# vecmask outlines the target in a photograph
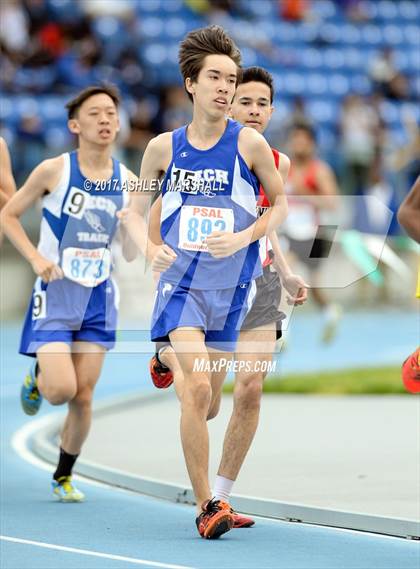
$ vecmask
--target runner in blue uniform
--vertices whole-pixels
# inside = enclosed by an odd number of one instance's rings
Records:
[[[150,142],[142,161],[140,182],[150,186],[164,174],[160,201],[162,246],[155,246],[144,237],[144,201],[141,195],[133,196],[131,213],[126,220],[131,234],[148,259],[163,253],[174,260],[169,269],[162,274],[158,286],[152,321],[152,340],[170,339],[184,376],[184,385],[181,397],[181,436],[186,464],[197,502],[197,528],[203,538],[216,538],[232,528],[234,521],[233,513],[227,501],[212,499],[208,476],[209,439],[206,421],[211,407],[213,391],[217,393],[225,372],[207,370],[234,351],[241,324],[251,304],[255,286],[254,280],[262,273],[257,240],[272,230],[283,220],[287,212],[281,176],[275,166],[270,147],[260,134],[226,118],[239,76],[240,53],[221,27],[213,26],[192,32],[181,42],[179,60],[186,90],[194,106],[192,123],[171,133],[164,133]],[[259,218],[255,217],[260,185],[257,178],[262,182],[272,206]],[[196,371],[199,363],[205,367],[205,371]]]
[[[52,484],[54,494],[62,501],[80,501],[85,498],[72,482],[72,469],[88,433],[91,421],[91,405],[94,387],[100,375],[105,353],[114,346],[118,307],[118,293],[111,275],[112,270],[111,243],[120,224],[116,213],[128,204],[127,184],[136,184],[137,178],[110,155],[119,127],[118,110],[119,94],[111,87],[89,87],[67,105],[70,131],[78,136],[78,150],[43,161],[30,175],[28,179],[2,211],[2,224],[6,234],[19,251],[30,263],[37,276],[25,319],[19,353],[34,357],[34,361],[22,387],[21,401],[24,412],[33,416],[39,409],[44,396],[53,406],[68,403],[68,411],[61,437],[60,456]],[[42,217],[39,243],[37,249],[30,241],[19,219],[38,199],[42,198]],[[123,253],[129,260],[135,257],[135,248],[123,228]]]
[[[263,268],[263,275],[256,280],[256,297],[242,325],[235,354],[235,362],[228,362],[237,365],[234,388],[234,404],[232,414],[224,440],[223,453],[213,489],[214,497],[228,501],[234,484],[257,429],[263,384],[271,361],[276,341],[281,335],[281,323],[284,315],[279,309],[282,285],[286,292],[288,304],[301,305],[307,298],[306,284],[300,276],[293,274],[281,250],[276,231],[268,237],[264,235],[259,244],[260,258]],[[274,109],[272,105],[274,96],[273,77],[261,67],[252,67],[243,70],[240,84],[237,88],[230,112],[231,117],[263,134],[267,127]],[[183,377],[174,351],[169,343],[158,342],[156,352],[150,363],[150,373],[155,386],[164,389],[174,382],[176,391],[179,396],[183,388]],[[287,178],[290,162],[287,156],[272,148],[274,160],[285,184]],[[159,218],[154,204],[150,216],[151,239],[156,243],[160,243]],[[245,528],[254,525],[253,518],[234,512],[234,528]],[[220,405],[222,384],[218,393],[213,389],[211,406],[208,419],[217,415]],[[153,268],[160,272],[166,270],[169,261],[161,254],[154,259]],[[269,204],[261,185],[257,211],[261,216]]]

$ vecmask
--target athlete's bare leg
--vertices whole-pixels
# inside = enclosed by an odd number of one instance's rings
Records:
[[[170,333],[171,343],[176,353],[184,378],[184,385],[181,400],[181,437],[187,468],[197,502],[197,512],[201,511],[200,507],[203,502],[211,498],[211,491],[208,476],[209,454],[209,437],[206,423],[212,397],[211,376],[209,372],[194,371],[194,363],[198,358],[203,359],[206,366],[212,357],[217,360],[218,356],[208,354],[204,341],[204,332],[195,328],[180,328]]]
[[[174,382],[175,390],[179,400],[181,401],[184,384],[184,380],[183,373],[178,361],[177,356],[172,346],[169,344],[159,351],[159,360],[172,371],[174,378]],[[217,416],[220,407],[222,387],[226,376],[226,372],[224,368],[219,372],[215,373],[211,373],[210,383],[212,388],[212,396],[207,419],[207,421]],[[208,349],[209,357],[211,362],[223,358],[228,360],[232,358],[232,354],[227,352],[217,352],[211,349]]]
[[[61,405],[73,399],[77,392],[77,381],[71,352],[71,348],[68,344],[61,342],[52,342],[42,346],[37,352],[37,358],[39,366],[39,371],[37,377],[38,388],[43,396],[53,405]]]
[[[105,349],[97,344],[86,342],[75,342],[73,346],[75,351],[72,356],[77,382],[77,391],[74,397],[68,404],[68,412],[61,435],[61,446],[67,453],[75,455],[79,454],[89,432],[91,424],[93,391],[100,376],[105,355]]]
[[[162,348],[159,352],[159,358],[160,362],[171,370],[173,374],[175,391],[179,400],[181,400],[182,396],[184,381],[182,370],[177,358],[177,356],[172,346],[169,344]]]
[[[249,449],[257,429],[258,424],[263,383],[266,373],[262,371],[254,371],[256,362],[271,361],[276,339],[276,324],[272,324],[251,330],[244,330],[240,334],[235,355],[237,361],[249,362],[252,371],[239,371],[235,377],[233,412],[225,436],[222,457],[218,471],[218,475],[232,480],[236,479]]]

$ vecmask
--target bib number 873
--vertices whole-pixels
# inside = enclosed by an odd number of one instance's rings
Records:
[[[196,242],[200,235],[202,241],[206,235],[210,235],[214,231],[224,231],[226,227],[225,221],[220,219],[214,221],[209,219],[205,218],[201,220],[196,217],[191,217],[188,222],[188,230],[187,234],[188,240],[192,242]]]
[[[72,259],[71,264],[71,274],[75,279],[84,278],[87,276],[91,276],[95,279],[101,278],[102,274],[103,260],[79,259]]]

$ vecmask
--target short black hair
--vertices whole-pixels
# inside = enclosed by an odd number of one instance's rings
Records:
[[[310,123],[306,121],[302,120],[298,121],[297,121],[292,124],[289,130],[289,134],[291,134],[296,131],[303,131],[311,138],[313,142],[316,142],[317,138],[316,133],[314,126]]]
[[[83,103],[89,98],[95,95],[100,94],[105,94],[109,96],[113,101],[116,107],[118,108],[120,101],[120,95],[118,90],[116,86],[110,85],[96,85],[87,87],[83,90],[65,105],[68,112],[68,120],[73,119],[77,114],[77,112]]]
[[[265,84],[269,87],[270,91],[270,103],[273,104],[274,94],[274,82],[273,77],[268,71],[261,67],[254,66],[247,68],[243,69],[242,72],[239,84],[243,84],[251,82],[260,82]]]

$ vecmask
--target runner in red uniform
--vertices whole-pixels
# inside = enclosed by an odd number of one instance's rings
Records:
[[[316,157],[316,143],[314,130],[308,125],[303,123],[293,126],[289,136],[289,145],[292,164],[286,186],[289,204],[289,216],[281,228],[288,240],[290,253],[307,266],[314,301],[323,310],[325,322],[322,333],[322,340],[326,343],[330,342],[335,336],[338,322],[341,316],[341,308],[336,304],[330,302],[323,291],[316,287],[319,282],[319,268],[321,260],[327,258],[332,244],[332,236],[328,234],[327,227],[322,227],[322,210],[334,210],[337,205],[338,188],[334,174],[329,165]]]

